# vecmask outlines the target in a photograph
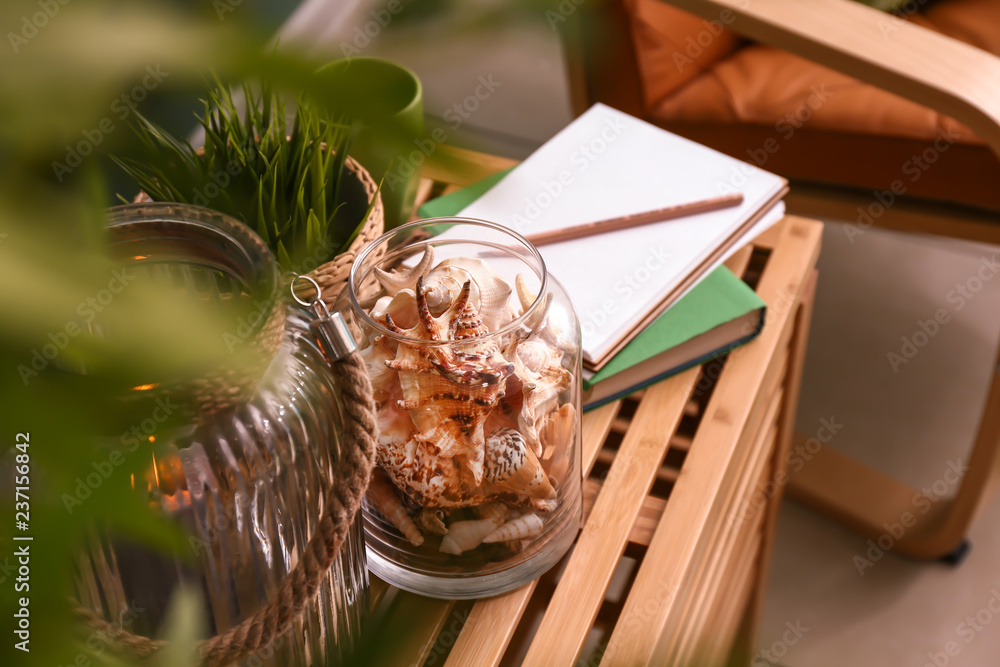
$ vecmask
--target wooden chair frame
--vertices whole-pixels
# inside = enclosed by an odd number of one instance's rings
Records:
[[[708,20],[726,18],[727,27],[740,34],[815,61],[953,117],[971,128],[1000,156],[1000,58],[953,39],[848,0],[668,0],[671,4]],[[906,513],[912,513],[917,490],[826,446],[790,482],[789,495],[875,541]],[[916,558],[960,558],[968,529],[997,485],[1000,439],[1000,355],[996,359],[979,427],[967,462],[968,468],[954,497],[938,501],[897,539],[893,552]],[[901,198],[876,221],[878,227],[1000,244],[1000,215],[976,209]],[[858,207],[870,204],[870,194],[839,188],[794,183],[786,201],[790,214],[846,220],[854,219]],[[582,112],[593,100],[586,94],[589,74],[582,58],[583,49],[629,49],[625,56],[634,62],[633,46],[618,34],[608,46],[589,43],[584,32],[567,32],[569,76],[574,108]],[[624,110],[642,115],[637,68],[616,72],[617,86],[636,106]]]

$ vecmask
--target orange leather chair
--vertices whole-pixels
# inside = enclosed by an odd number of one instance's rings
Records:
[[[861,234],[870,226],[929,233],[1000,244],[1000,57],[1000,4],[989,0],[913,0],[894,16],[848,0],[613,0],[587,0],[563,27],[574,107],[578,114],[598,100],[791,179],[792,187],[786,202],[790,213],[847,221],[847,235]],[[826,447],[791,481],[790,494],[874,540],[911,507],[916,490]],[[960,558],[967,530],[994,485],[1000,445],[1000,362],[999,356],[976,439],[967,461],[969,468],[953,498],[937,502],[895,543],[894,552],[920,558]]]

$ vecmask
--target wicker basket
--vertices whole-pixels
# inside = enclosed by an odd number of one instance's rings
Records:
[[[335,301],[347,283],[351,267],[359,251],[369,243],[382,235],[385,227],[384,222],[385,217],[384,208],[378,185],[366,169],[349,156],[345,162],[346,167],[351,171],[361,184],[366,192],[369,205],[374,197],[375,203],[369,216],[360,232],[348,248],[330,261],[318,267],[308,274],[318,283],[322,291],[323,301],[332,309]],[[308,298],[312,296],[312,287],[305,281],[299,281],[296,286],[303,285],[302,289],[297,289],[301,298]]]
[[[321,288],[323,301],[332,309],[337,297],[346,285],[352,264],[360,249],[384,233],[384,207],[378,185],[367,170],[349,155],[344,164],[358,181],[367,196],[367,205],[375,201],[370,214],[358,235],[346,250],[308,273]],[[312,298],[314,291],[311,285],[306,281],[299,281],[296,285],[296,291],[303,300]],[[152,201],[146,193],[141,192],[134,199],[134,204]]]

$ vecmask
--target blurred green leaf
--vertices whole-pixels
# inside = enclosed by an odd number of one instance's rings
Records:
[[[204,606],[200,596],[200,592],[192,589],[179,588],[172,600],[167,615],[163,640],[167,642],[166,646],[154,656],[151,663],[152,667],[189,667],[198,663],[197,642],[204,636],[207,625],[204,613]]]

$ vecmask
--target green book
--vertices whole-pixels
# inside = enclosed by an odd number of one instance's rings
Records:
[[[708,274],[687,293],[630,342],[597,372],[583,371],[583,406],[585,410],[622,397],[665,378],[724,354],[754,338],[763,326],[766,305],[754,291],[724,266],[720,266]],[[427,202],[417,210],[420,217],[429,218],[455,215],[477,199],[506,175],[506,170],[467,187]]]
[[[496,173],[478,182],[443,196],[427,201],[417,209],[420,218],[430,218],[452,216],[456,215],[486,192],[507,175],[514,168],[510,168]]]
[[[766,305],[754,291],[723,265],[708,274],[688,292],[631,341],[603,367],[595,373],[583,371],[584,408],[589,409],[624,396],[665,378],[724,354],[756,337],[763,326]]]

